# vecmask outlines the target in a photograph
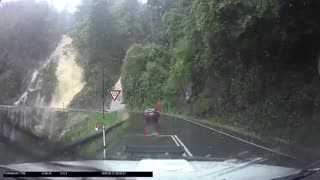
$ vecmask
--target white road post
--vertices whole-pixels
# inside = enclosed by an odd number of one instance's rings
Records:
[[[104,155],[104,159],[106,159],[106,147],[105,134],[105,127],[103,124],[103,141]]]

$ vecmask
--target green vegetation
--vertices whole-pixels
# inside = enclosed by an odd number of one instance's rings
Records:
[[[225,125],[241,127],[254,134],[265,136],[272,136],[289,140],[294,142],[307,143],[304,133],[317,134],[317,128],[312,128],[316,120],[314,112],[320,109],[318,101],[320,83],[316,58],[319,49],[315,43],[319,38],[317,34],[320,30],[315,24],[318,20],[316,8],[320,5],[311,1],[273,1],[261,0],[257,1],[205,0],[182,0],[173,2],[158,19],[162,23],[165,40],[157,42],[154,46],[158,46],[167,51],[169,57],[162,60],[157,66],[170,62],[170,69],[162,68],[159,74],[152,75],[152,70],[148,69],[146,64],[139,72],[129,72],[126,65],[135,62],[134,53],[128,51],[121,75],[132,79],[130,80],[123,79],[123,84],[126,101],[132,107],[139,107],[143,108],[146,104],[161,101],[165,103],[165,110],[181,113]],[[139,60],[146,62],[155,62],[164,55],[158,54],[158,56],[149,56]],[[148,74],[149,79],[161,78],[161,80],[149,82],[154,84],[150,86],[144,82],[144,74]],[[151,6],[162,1],[147,1]],[[143,92],[144,96],[131,97],[133,93],[139,94]],[[142,78],[133,79],[138,73]],[[185,97],[187,92],[191,93],[190,98]],[[167,76],[160,75],[163,70]],[[157,87],[158,91],[154,91],[152,87]],[[173,1],[167,0],[166,4]],[[295,7],[304,7],[299,9]]]
[[[97,1],[92,0],[84,1],[79,8],[80,12],[76,14],[77,22],[75,26],[70,34],[74,41],[74,45],[78,48],[79,55],[78,59],[84,70],[84,74],[86,85],[78,99],[84,99],[76,104],[87,104],[87,107],[91,107],[91,104],[97,104],[97,102],[93,103],[89,103],[91,99],[101,98],[102,80],[102,72],[104,68],[105,89],[110,89],[120,77],[120,70],[125,53],[129,46],[135,42],[138,42],[144,38],[144,29],[141,20],[142,14],[139,14],[141,7],[137,0],[119,0],[115,1],[101,0]]]
[[[106,74],[107,87],[112,86],[121,69],[122,82],[125,101],[129,108],[136,110],[140,110],[159,101],[163,102],[165,111],[197,118],[231,127],[236,126],[259,136],[271,136],[302,144],[311,144],[312,137],[319,135],[320,90],[319,65],[318,58],[320,50],[318,44],[320,39],[319,16],[318,10],[320,6],[319,2],[308,0],[247,0],[150,0],[144,5],[140,5],[135,1],[124,0],[115,2],[103,0],[97,4],[89,1],[80,9],[78,25],[75,29],[73,36],[79,42],[78,48],[87,55],[85,71],[91,71],[86,76],[89,83],[88,87],[94,92],[100,92],[98,87],[89,84],[97,84],[98,76],[103,65],[112,75]],[[123,11],[128,7],[133,7],[134,11]],[[112,31],[117,28],[121,31]]]
[[[89,157],[93,158],[97,158],[97,155],[101,155],[102,157],[103,149],[103,139],[101,138],[97,138],[97,139],[88,145],[81,147],[80,152],[79,152],[81,156]],[[125,131],[129,124],[125,123],[124,124],[108,133],[106,133],[106,143],[107,151],[109,146],[109,145],[120,137]]]
[[[115,124],[115,123],[120,121],[121,119],[118,113],[114,112],[116,113],[111,113],[105,114],[105,116],[103,120],[102,113],[95,113],[89,116],[84,120],[70,127],[70,129],[61,137],[61,141],[64,142],[69,142],[75,139],[82,138],[80,137],[85,137],[95,132],[95,126],[97,122],[99,125],[99,130],[103,129],[102,128],[102,125],[105,125],[105,128],[107,128]]]
[[[164,89],[162,88],[165,84],[168,77],[170,60],[169,54],[165,50],[163,47],[152,44],[144,45],[133,44],[129,49],[126,56],[122,69],[122,81],[124,92],[126,95],[126,101],[130,107],[139,108],[144,108],[147,106],[153,105],[156,101],[164,98],[163,93]]]

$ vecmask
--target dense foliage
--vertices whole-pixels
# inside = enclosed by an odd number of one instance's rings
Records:
[[[72,104],[75,106],[82,106],[86,107],[91,106],[95,103],[97,108],[101,106],[102,86],[102,71],[104,70],[105,89],[108,89],[112,87],[118,79],[120,75],[120,70],[125,53],[129,46],[135,42],[139,42],[144,37],[143,26],[141,20],[142,14],[139,14],[142,5],[136,0],[127,0],[115,1],[101,0],[97,1],[89,0],[87,1],[83,1],[76,16],[77,22],[71,33],[70,33],[79,52],[79,62],[82,66],[84,68],[86,85],[85,87]]]
[[[294,141],[306,142],[304,133],[315,134],[319,131],[319,126],[313,126],[319,117],[320,84],[318,64],[320,32],[320,15],[317,11],[320,7],[320,2],[308,0],[150,0],[141,6],[136,0],[102,1],[85,1],[81,7],[78,16],[78,23],[73,33],[73,37],[81,54],[86,73],[87,89],[92,90],[93,94],[100,94],[102,67],[107,71],[105,76],[107,87],[111,87],[120,75],[120,66],[124,93],[126,104],[135,109],[142,109],[158,101],[163,101],[165,110],[204,118],[223,117],[224,123],[244,127],[259,134],[281,137]]]
[[[153,44],[149,44],[144,46],[139,44],[134,44],[128,49],[124,63],[122,69],[122,74],[121,78],[123,86],[124,93],[126,97],[126,101],[131,108],[141,109],[147,106],[153,106],[153,104],[159,100],[164,99],[164,87],[169,75],[170,63],[170,56],[163,47]]]
[[[30,1],[14,1],[5,3],[1,3],[0,10],[0,81],[1,85],[0,90],[1,95],[0,100],[0,104],[12,104],[26,88],[26,85],[30,80],[24,77],[30,77],[32,70],[38,66],[40,62],[44,62],[48,56],[55,48],[65,27],[65,19],[44,1],[37,2],[32,0]]]
[[[163,31],[157,35],[163,35],[153,46],[160,47],[167,52],[151,57],[145,56],[150,52],[144,48],[150,45],[129,48],[122,71],[124,77],[123,84],[128,104],[133,107],[142,107],[147,104],[157,101],[165,101],[165,107],[170,110],[204,118],[217,117],[224,117],[226,123],[244,127],[259,134],[271,136],[276,136],[306,144],[306,132],[311,136],[316,134],[320,130],[313,124],[319,124],[319,90],[320,86],[318,57],[319,51],[319,27],[320,14],[316,11],[320,6],[320,2],[309,0],[251,0],[247,1],[235,0],[194,0],[164,1],[148,0],[149,8],[156,12],[152,7],[161,2],[162,11],[154,24],[161,24]],[[162,68],[152,77],[152,70],[148,69],[147,64],[162,58],[164,60],[157,64],[158,67],[169,62],[170,68]],[[143,77],[145,73],[153,80],[150,84],[144,82],[149,80]],[[141,62],[145,66],[140,66],[137,61]],[[136,64],[135,68],[129,64]],[[152,87],[157,87],[155,91]]]

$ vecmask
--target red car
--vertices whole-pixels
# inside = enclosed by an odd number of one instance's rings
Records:
[[[145,121],[144,126],[144,131],[145,135],[155,135],[155,134],[159,135],[160,133],[160,126],[159,122],[160,116],[160,112],[154,107],[150,107],[152,108],[147,108],[144,112],[144,117]]]

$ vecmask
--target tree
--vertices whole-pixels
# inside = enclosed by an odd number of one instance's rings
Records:
[[[99,1],[89,1],[81,5],[76,15],[77,19],[76,25],[71,34],[79,51],[79,58],[85,72],[85,79],[87,84],[83,91],[88,91],[91,96],[98,97],[102,96],[101,95],[102,68],[105,70],[105,88],[111,88],[120,76],[120,69],[127,50],[133,43],[141,41],[146,37],[141,20],[140,20],[142,8],[138,1],[134,0],[128,0],[114,1],[103,0]]]

